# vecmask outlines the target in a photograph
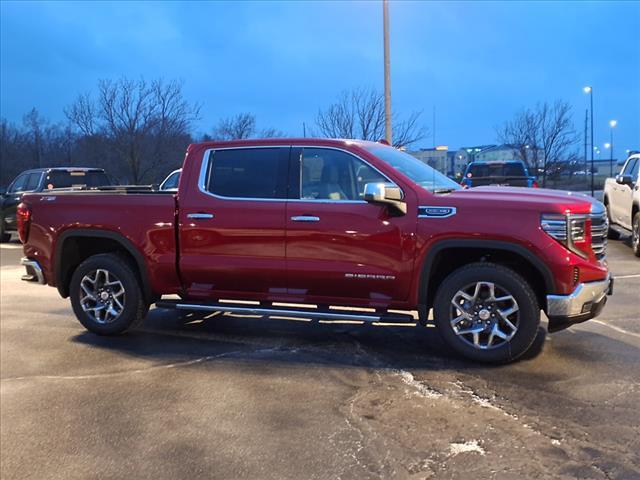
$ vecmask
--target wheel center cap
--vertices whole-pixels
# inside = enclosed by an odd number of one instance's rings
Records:
[[[100,295],[101,299],[103,300],[107,300],[109,297],[109,293],[105,291],[103,291]]]
[[[491,314],[490,315],[490,311],[486,309],[483,309],[479,311],[478,315],[480,319],[484,321],[485,320],[489,319]]]

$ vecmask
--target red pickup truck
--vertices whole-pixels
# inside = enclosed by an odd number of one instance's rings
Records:
[[[414,309],[423,325],[431,312],[442,338],[456,351],[476,361],[503,362],[517,358],[531,346],[540,325],[540,309],[549,317],[549,332],[598,316],[613,286],[605,258],[608,223],[603,204],[588,197],[566,192],[504,187],[463,188],[408,154],[381,143],[308,138],[259,140],[195,144],[188,147],[177,192],[127,191],[74,191],[25,195],[18,209],[19,236],[24,244],[25,280],[55,286],[63,297],[69,297],[76,316],[87,329],[98,334],[120,334],[143,320],[151,304],[164,308],[371,321],[414,322],[414,316],[394,311]],[[178,300],[161,299],[162,295],[178,295]]]

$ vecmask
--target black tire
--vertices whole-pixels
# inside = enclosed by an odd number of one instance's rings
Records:
[[[634,214],[632,222],[632,248],[635,256],[640,257],[640,210]]]
[[[612,228],[613,222],[610,212],[610,207],[608,201],[605,201],[605,205],[607,217],[608,218],[609,226],[607,234],[608,239],[617,240],[620,238],[620,232]]]
[[[0,221],[0,243],[4,243],[9,242],[11,238],[11,234],[5,232],[4,223],[4,222],[1,218]]]
[[[540,310],[535,293],[527,281],[513,270],[497,264],[482,262],[462,267],[448,275],[437,290],[434,303],[434,312],[435,322],[440,334],[448,345],[463,356],[474,361],[490,363],[505,363],[515,360],[526,352],[532,345],[537,335],[540,322]],[[477,285],[477,282],[489,282],[494,285],[497,298],[504,298],[505,291],[517,305],[517,317],[509,317],[512,322],[517,318],[516,330],[508,340],[501,339],[489,349],[476,348],[466,336],[456,334],[452,325],[452,315],[459,313],[452,304],[459,292],[467,288]],[[476,325],[465,319],[461,331]],[[494,312],[501,304],[493,303]],[[482,307],[481,313],[487,314],[486,307]],[[488,336],[488,332],[482,332],[481,336]],[[495,321],[490,318],[483,321],[487,322]],[[480,322],[479,317],[474,317],[475,321]],[[487,306],[492,303],[487,300]]]
[[[87,330],[100,335],[117,335],[137,326],[144,320],[149,307],[144,300],[139,279],[127,258],[117,254],[109,253],[91,256],[77,267],[72,276],[69,290],[71,303],[74,312],[79,321]],[[99,322],[83,308],[81,299],[84,295],[81,291],[81,281],[99,270],[104,270],[120,282],[123,290],[123,307],[119,314],[111,321]]]

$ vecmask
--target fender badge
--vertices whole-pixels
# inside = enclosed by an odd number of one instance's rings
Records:
[[[456,207],[438,206],[419,206],[418,209],[418,218],[447,218],[452,216],[457,213]]]

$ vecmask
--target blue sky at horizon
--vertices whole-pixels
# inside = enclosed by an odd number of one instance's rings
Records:
[[[16,123],[34,106],[50,121],[64,121],[63,109],[80,93],[94,90],[98,79],[125,77],[182,79],[186,98],[203,106],[196,132],[209,131],[219,118],[246,111],[255,113],[259,128],[274,127],[292,136],[302,136],[302,122],[312,127],[317,111],[331,103],[341,91],[354,88],[382,88],[382,54],[381,3],[377,1],[343,2],[70,2],[0,2],[0,115]],[[437,109],[436,143],[455,147],[496,142],[495,127],[521,109],[541,101],[566,100],[573,106],[576,129],[582,131],[588,99],[581,89],[586,84],[594,85],[595,121],[595,142],[607,158],[602,144],[609,141],[608,119],[618,120],[615,136],[616,158],[625,149],[640,149],[640,2],[390,2],[393,109],[400,114],[416,110],[423,111],[422,124],[431,129],[433,106]],[[431,136],[414,145],[418,147],[431,147]]]

